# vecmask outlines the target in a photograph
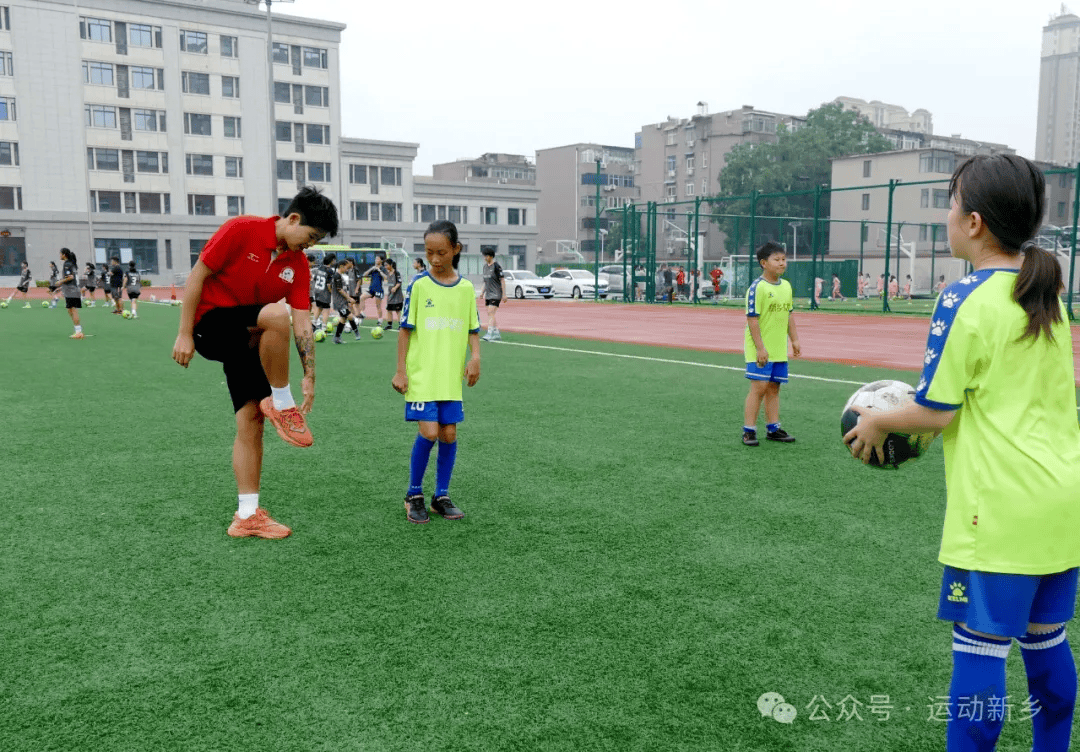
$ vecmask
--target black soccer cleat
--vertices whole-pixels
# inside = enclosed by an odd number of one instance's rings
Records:
[[[439,515],[448,520],[455,520],[463,518],[464,513],[452,503],[448,496],[439,496],[433,498],[431,505],[431,511]]]
[[[425,504],[425,498],[422,494],[405,496],[405,506],[407,513],[407,518],[409,522],[417,524],[423,524],[429,522],[429,516]]]
[[[776,431],[767,432],[766,437],[767,440],[785,443],[790,443],[795,441],[795,437],[791,436],[781,428]]]
[[[743,430],[742,443],[746,446],[754,447],[759,445],[759,441],[756,436],[756,431],[747,431]]]

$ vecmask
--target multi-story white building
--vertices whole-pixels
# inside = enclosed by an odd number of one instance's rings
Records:
[[[202,244],[227,217],[244,213],[268,215],[279,211],[301,183],[319,186],[336,201],[340,100],[338,53],[342,24],[274,14],[273,103],[270,96],[266,15],[241,0],[79,0],[0,0],[0,262],[0,276],[16,275],[23,257],[38,276],[63,245],[73,249],[81,261],[116,254],[133,259],[159,281],[188,271]],[[272,206],[271,190],[276,175],[280,203]]]

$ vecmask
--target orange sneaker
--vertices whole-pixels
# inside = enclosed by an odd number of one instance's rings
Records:
[[[264,415],[274,426],[281,438],[288,443],[298,447],[307,447],[312,445],[313,437],[307,426],[304,417],[296,406],[279,411],[273,407],[273,397],[266,397],[259,404],[260,409]]]
[[[287,537],[292,533],[290,528],[273,520],[263,508],[259,507],[251,517],[242,520],[235,512],[233,520],[227,531],[228,535],[232,537],[259,537],[267,539],[281,539]]]
[[[84,339],[85,337],[84,333],[80,332],[77,332],[69,336],[69,338],[74,339]]]

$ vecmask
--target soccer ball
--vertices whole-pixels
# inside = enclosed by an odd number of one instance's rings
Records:
[[[377,326],[372,329],[371,334],[372,338],[377,340],[382,338],[384,334],[383,329]]]
[[[49,302],[47,301],[42,301],[41,306],[42,307],[44,308],[48,308],[49,306]]]
[[[8,303],[5,299],[4,301],[0,301],[0,308],[4,309],[8,308]]]
[[[156,295],[151,295],[150,298],[151,298],[151,302],[157,302]]]
[[[323,342],[326,337],[326,332],[320,329],[315,331],[313,337],[316,342]]]
[[[126,319],[130,319],[131,317],[131,312],[125,309],[122,313],[122,317]]]
[[[327,320],[327,327],[335,327],[338,322],[338,316],[330,316]]]
[[[845,435],[858,424],[859,416],[851,407],[856,406],[869,409],[885,411],[900,408],[914,401],[915,388],[903,382],[892,380],[882,380],[867,384],[857,390],[846,403],[841,413],[841,436]],[[884,443],[885,458],[880,458],[874,453],[869,464],[874,467],[892,469],[923,454],[934,440],[935,434],[931,433],[909,434],[889,433]]]

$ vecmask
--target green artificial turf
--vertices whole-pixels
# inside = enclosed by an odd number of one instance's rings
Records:
[[[506,334],[507,343],[483,345],[482,380],[467,391],[452,495],[466,519],[408,525],[402,505],[415,430],[404,423],[402,398],[391,390],[397,336],[318,346],[313,449],[297,449],[267,435],[261,504],[295,531],[286,541],[233,540],[224,533],[237,503],[229,459],[235,426],[219,365],[197,358],[186,371],[171,361],[178,309],[143,304],[139,321],[125,321],[98,308],[82,311],[88,339],[76,343],[63,310],[0,310],[0,373],[5,434],[0,563],[0,750],[755,750],[812,752],[944,749],[944,723],[928,720],[934,698],[947,693],[951,663],[949,626],[934,619],[940,575],[936,557],[945,502],[941,446],[897,473],[866,468],[847,457],[839,439],[838,412],[854,385],[796,378],[781,392],[782,418],[797,443],[744,448],[739,441],[746,382],[739,371],[697,365],[741,367],[741,356]],[[796,361],[792,373],[854,382],[916,374]],[[776,691],[798,710],[790,726],[759,714],[757,699]],[[1029,724],[1007,722],[1000,750],[1029,749]],[[1011,694],[1027,697],[1018,649],[1009,658]],[[848,695],[863,704],[859,719],[839,720],[837,707]],[[870,713],[871,697],[889,696],[890,719]],[[811,701],[824,697],[830,721],[812,719]],[[632,360],[551,347],[643,356]]]

